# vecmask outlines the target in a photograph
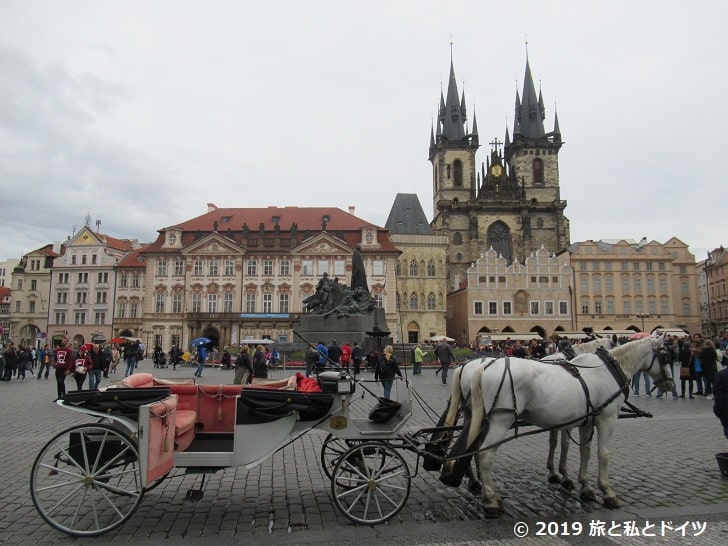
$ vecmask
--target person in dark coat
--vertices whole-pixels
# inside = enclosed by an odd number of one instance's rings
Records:
[[[391,400],[391,392],[395,375],[402,376],[396,357],[394,355],[394,351],[392,345],[387,345],[384,349],[383,354],[375,370],[375,381],[381,381],[384,392],[383,397]]]
[[[265,349],[262,344],[256,347],[255,353],[252,360],[253,374],[255,379],[267,379],[268,375],[268,369],[266,361],[266,356]]]
[[[728,439],[728,367],[724,367],[714,377],[712,388],[714,403],[713,412],[719,419],[723,427],[724,436]]]
[[[703,371],[704,393],[709,400],[712,399],[712,384],[717,372],[717,355],[715,347],[711,339],[706,339],[698,355],[699,360]]]
[[[254,373],[249,352],[249,347],[247,344],[243,344],[235,361],[235,374],[233,384],[242,384],[244,385],[249,383]]]

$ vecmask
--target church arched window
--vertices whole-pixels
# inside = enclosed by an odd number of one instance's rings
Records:
[[[413,310],[417,310],[418,308],[418,299],[417,294],[413,292],[410,297],[409,307]]]
[[[433,292],[430,292],[427,298],[427,309],[431,311],[436,309],[436,298]]]
[[[411,277],[415,277],[418,276],[418,264],[416,260],[412,260],[410,263],[409,272]]]
[[[512,249],[511,244],[510,231],[508,227],[505,223],[498,221],[491,225],[487,231],[487,246],[492,248],[505,259],[506,259],[507,263],[512,263]]]
[[[454,177],[453,175],[454,181],[454,187],[463,187],[463,170],[462,163],[459,159],[454,161],[453,165]]]
[[[427,276],[430,277],[434,277],[436,274],[436,272],[434,260],[429,260],[427,264]]]
[[[460,233],[458,232],[456,232],[453,237],[453,243],[454,245],[458,245],[462,244],[462,237]]]
[[[532,163],[533,177],[533,184],[544,184],[544,166],[542,158],[535,158]]]

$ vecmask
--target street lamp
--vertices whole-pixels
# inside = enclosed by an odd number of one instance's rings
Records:
[[[641,318],[642,326],[642,332],[646,331],[645,330],[645,318],[650,318],[650,314],[642,313],[637,313],[637,316]]]

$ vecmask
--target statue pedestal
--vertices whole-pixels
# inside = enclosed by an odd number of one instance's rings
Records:
[[[304,338],[315,346],[320,340],[327,346],[335,339],[339,345],[348,342],[352,347],[355,342],[361,346],[365,354],[369,352],[378,350],[388,344],[392,344],[392,339],[386,329],[386,322],[383,308],[375,308],[372,315],[354,314],[341,317],[332,316],[326,317],[319,315],[303,315],[299,323],[294,329]]]

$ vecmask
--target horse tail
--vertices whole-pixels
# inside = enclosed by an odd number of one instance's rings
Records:
[[[460,406],[462,399],[462,394],[460,386],[462,370],[465,366],[461,366],[455,369],[451,380],[452,386],[452,391],[449,405],[444,422],[444,426],[452,426],[456,423],[458,414],[460,410]]]
[[[483,424],[485,421],[487,427],[487,418],[483,393],[482,383],[485,364],[481,362],[481,366],[475,371],[472,378],[470,398],[471,416],[470,426],[468,431],[467,440],[468,450],[480,436],[486,432],[483,429]]]
[[[435,471],[441,469],[445,455],[452,441],[453,436],[452,432],[447,432],[437,431],[432,433],[429,440],[425,445],[425,454],[423,458],[423,469],[430,471]],[[436,425],[438,427],[453,427],[457,422],[461,409],[461,404],[460,379],[462,371],[462,366],[455,369],[451,380],[452,384],[452,393],[448,405],[441,415]]]

